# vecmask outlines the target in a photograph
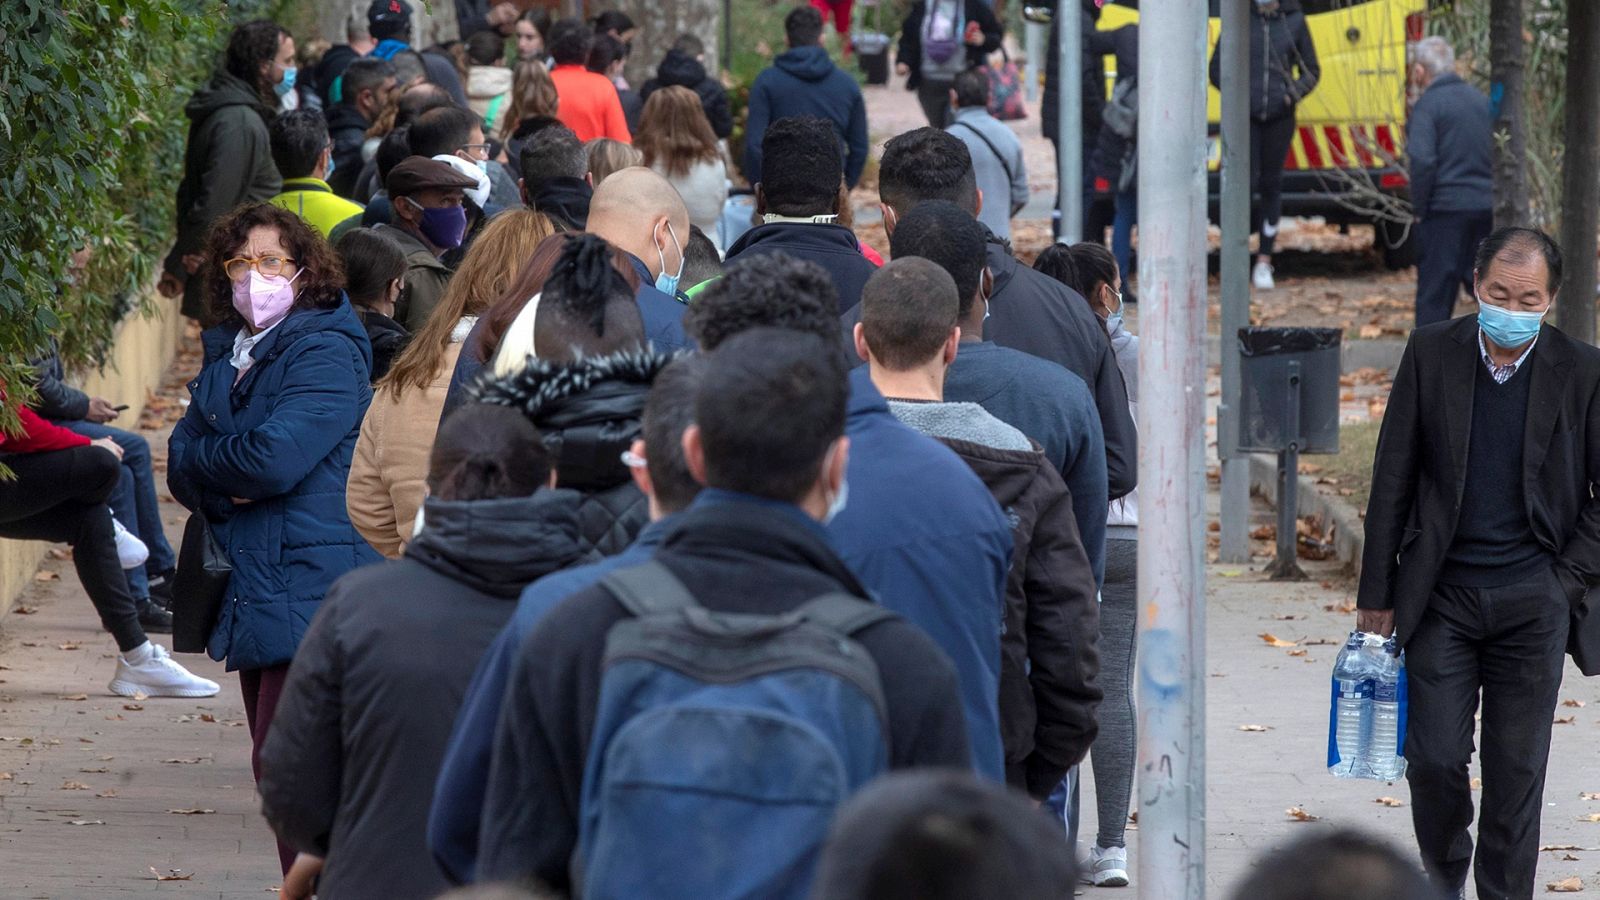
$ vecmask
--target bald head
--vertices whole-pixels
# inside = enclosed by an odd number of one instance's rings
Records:
[[[642,261],[654,277],[660,275],[664,267],[669,274],[680,272],[684,245],[688,242],[690,224],[687,209],[680,195],[667,180],[653,170],[643,167],[631,167],[617,171],[608,177],[595,189],[590,205],[587,230],[623,249]]]

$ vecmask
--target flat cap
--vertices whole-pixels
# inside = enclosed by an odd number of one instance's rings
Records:
[[[390,170],[384,185],[390,197],[409,196],[424,189],[457,189],[464,190],[477,187],[477,181],[458,172],[448,164],[422,156],[412,156],[405,159]]]

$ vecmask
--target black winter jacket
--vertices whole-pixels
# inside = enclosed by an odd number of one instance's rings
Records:
[[[858,241],[851,230],[840,225],[799,222],[776,222],[757,226],[746,232],[727,250],[726,261],[729,265],[738,259],[776,253],[786,254],[794,258],[815,263],[827,271],[835,285],[839,298],[838,312],[842,315],[858,305],[865,282],[877,271],[877,267],[861,253]]]
[[[1102,118],[1088,162],[1090,174],[1097,180],[1104,178],[1110,191],[1115,192],[1124,169],[1135,166],[1136,141],[1124,137],[1103,123],[1104,112],[1102,108]],[[1138,25],[1129,25],[1110,31],[1096,31],[1086,39],[1085,50],[1097,60],[1106,55],[1114,55],[1116,59],[1116,85],[1120,87],[1126,82],[1137,79],[1138,65]]]
[[[1081,65],[1081,114],[1083,146],[1092,150],[1096,136],[1100,129],[1106,100],[1102,58],[1092,52],[1084,52]],[[1040,117],[1042,132],[1046,138],[1055,141],[1059,139],[1059,83],[1055,76],[1058,66],[1059,13],[1052,21],[1047,42],[1046,72],[1040,108]],[[1083,45],[1087,50],[1095,40],[1097,13],[1081,10],[1079,14]]]
[[[347,199],[353,198],[356,190],[356,184],[363,170],[362,147],[370,124],[353,105],[343,103],[331,108],[326,114],[327,124],[333,148],[332,156],[335,166],[334,173],[327,180],[334,193]]]
[[[910,71],[906,87],[909,91],[916,89],[921,83],[921,63],[922,59],[921,36],[925,11],[928,0],[918,0],[911,7],[902,25],[896,55],[896,63],[908,65]],[[977,21],[985,39],[981,46],[964,45],[968,67],[983,66],[989,54],[999,49],[1003,36],[1003,27],[995,17],[991,7],[980,0],[965,0],[964,21]]]
[[[647,102],[652,93],[661,87],[680,86],[690,88],[699,96],[704,112],[717,138],[727,138],[732,134],[733,120],[726,90],[717,79],[709,77],[702,63],[679,50],[673,49],[667,52],[658,67],[656,77],[646,81],[639,91],[640,100]]]
[[[1299,9],[1286,8],[1266,15],[1252,4],[1250,12],[1250,112],[1252,120],[1260,122],[1269,121],[1293,114],[1295,108],[1316,86],[1320,78],[1320,68],[1315,48],[1303,14]],[[1220,90],[1221,84],[1220,36],[1210,62],[1209,81]]]
[[[576,490],[583,496],[579,506],[580,539],[590,559],[617,554],[629,545],[648,521],[647,501],[635,485],[620,456],[639,435],[643,405],[656,375],[674,358],[651,349],[572,361],[532,360],[525,369],[504,378],[483,377],[468,390],[479,401],[512,406],[524,412],[538,429],[555,464],[559,486]]]
[[[412,336],[400,323],[389,317],[366,309],[359,314],[372,347],[373,357],[371,380],[374,385],[386,375],[394,360],[405,348]]]
[[[38,397],[30,407],[44,418],[59,421],[77,421],[87,418],[91,398],[84,392],[68,385],[64,379],[64,370],[53,339],[50,352],[34,361],[35,375],[34,387]]]
[[[428,897],[449,888],[425,847],[425,829],[436,778],[456,714],[481,655],[510,616],[524,586],[543,575],[573,564],[583,553],[577,541],[577,495],[570,490],[542,490],[531,497],[464,502],[427,499],[424,529],[411,541],[404,558],[356,569],[334,583],[298,650],[262,758],[261,796],[265,815],[280,838],[298,850],[328,857],[319,892],[324,897]]]

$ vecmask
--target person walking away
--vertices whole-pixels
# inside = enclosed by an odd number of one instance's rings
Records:
[[[349,63],[342,73],[343,93],[341,102],[326,108],[327,125],[333,148],[327,180],[335,195],[349,199],[353,198],[358,180],[365,163],[366,134],[390,100],[391,93],[396,90],[397,78],[393,63],[378,59],[359,59]]]
[[[823,524],[838,510],[850,447],[844,435],[848,388],[835,337],[824,339],[765,329],[734,337],[711,354],[683,440],[687,466],[705,487],[666,538],[650,564],[613,572],[603,583],[572,595],[546,614],[527,637],[511,674],[490,768],[478,879],[538,878],[557,890],[569,888],[575,868],[595,895],[688,897],[731,888],[753,896],[804,898],[833,809],[875,774],[887,769],[968,764],[970,758],[954,669],[929,638],[899,616],[863,601],[868,591],[830,548]],[[757,733],[738,715],[709,730],[670,698],[646,704],[658,722],[676,724],[676,738],[651,741],[650,777],[630,770],[628,749],[646,720],[612,708],[621,669],[599,665],[603,645],[650,622],[669,628],[664,645],[687,651],[696,646],[692,630],[676,624],[706,617],[717,628],[729,613],[766,617],[792,615],[849,652],[873,660],[878,676],[824,674],[813,660],[789,671],[793,701],[781,715],[770,701],[754,700],[790,727]],[[815,753],[833,761],[799,804],[786,784]],[[732,682],[703,689],[748,702],[770,677],[745,671]],[[658,830],[667,797],[691,820],[719,823],[713,828]],[[655,785],[636,795],[651,813],[612,793],[624,782]],[[779,652],[794,638],[786,630],[746,644]],[[676,667],[643,674],[642,685],[667,685]],[[734,805],[725,798],[749,792],[766,800]],[[801,693],[808,683],[827,691],[827,703]],[[761,839],[776,827],[786,836],[779,847]],[[735,761],[735,756],[763,761],[753,768]],[[829,594],[827,611],[811,601]],[[561,800],[530,805],[529,796]]]
[[[752,186],[765,179],[767,167],[763,159],[766,132],[770,124],[783,119],[802,116],[823,118],[831,125],[841,149],[842,167],[846,185],[852,189],[859,181],[869,153],[865,102],[854,77],[838,68],[821,45],[822,18],[814,7],[804,6],[792,10],[783,20],[789,49],[775,58],[771,67],[762,71],[751,85],[747,110],[743,174]]]
[[[698,36],[686,33],[679,36],[657,67],[656,76],[646,81],[639,90],[640,98],[647,103],[654,92],[665,87],[679,86],[688,88],[696,93],[708,122],[717,138],[724,142],[732,134],[733,122],[726,89],[718,79],[708,74],[705,67],[706,48]]]
[[[1094,30],[1087,52],[1095,59],[1114,54],[1117,75],[1111,98],[1106,104],[1092,153],[1088,160],[1095,195],[1110,193],[1114,199],[1112,250],[1119,272],[1132,274],[1132,233],[1137,214],[1138,25],[1129,25],[1107,32]],[[1123,291],[1129,302],[1135,302],[1131,289],[1124,283]]]
[[[608,138],[597,138],[584,145],[587,161],[587,174],[590,185],[597,186],[608,177],[620,170],[644,165],[644,155],[636,146],[622,143]]]
[[[1096,733],[1095,710],[1102,696],[1098,684],[1096,582],[1073,519],[1072,498],[1058,471],[1035,442],[975,404],[944,401],[943,374],[956,355],[963,323],[982,320],[982,301],[974,294],[959,304],[956,284],[938,264],[920,257],[898,257],[872,278],[862,300],[862,319],[853,332],[858,354],[868,358],[871,377],[897,419],[951,448],[984,482],[1012,523],[1013,557],[1007,580],[1001,642],[1000,719],[1008,784],[1041,803],[1087,753]],[[902,230],[912,231],[927,205],[907,217]]]
[[[272,158],[283,178],[282,190],[268,201],[274,205],[297,214],[325,239],[338,227],[347,223],[346,228],[357,227],[364,210],[361,205],[334,194],[327,180],[333,171],[333,147],[324,117],[320,111],[302,109],[279,114],[269,129]]]
[[[559,100],[557,116],[582,142],[598,137],[607,137],[631,144],[631,136],[616,86],[609,78],[585,68],[594,43],[594,33],[581,20],[563,19],[552,25],[549,38],[549,50],[554,61],[550,76],[556,88]]]
[[[536,117],[555,118],[558,110],[558,94],[544,64],[537,60],[520,60],[513,70],[512,86],[506,108],[497,121],[499,137],[506,146],[511,163],[516,164],[522,145],[516,141],[518,129],[526,119]]]
[[[406,266],[405,253],[386,232],[358,228],[347,233],[334,245],[346,275],[346,294],[371,343],[373,357],[371,377],[374,386],[388,372],[394,359],[410,340],[411,334],[392,318],[396,302],[403,288]]]
[[[244,205],[218,222],[207,242],[208,265],[202,271],[216,326],[203,333],[204,366],[190,383],[191,403],[169,439],[168,483],[174,497],[190,511],[201,514],[233,566],[223,604],[206,652],[239,675],[252,743],[252,770],[260,777],[259,753],[268,733],[291,659],[328,586],[345,572],[380,559],[348,522],[342,499],[361,417],[370,401],[370,343],[342,291],[339,261],[329,246],[297,216],[268,203]],[[295,854],[280,842],[279,861],[286,872]]]
[[[165,298],[183,297],[183,315],[201,321],[205,315],[204,279],[190,279],[204,264],[202,246],[213,222],[242,203],[266,200],[279,192],[282,180],[272,160],[267,123],[274,117],[286,73],[294,64],[294,42],[289,33],[272,21],[258,20],[237,26],[230,36],[222,64],[184,106],[190,124],[184,159],[184,174],[176,190],[176,241],[165,259],[158,289]]]
[[[489,306],[506,292],[524,261],[552,231],[547,220],[533,210],[509,210],[489,222],[451,280],[438,307],[395,360],[386,377],[379,378],[354,448],[345,499],[348,516],[360,535],[386,558],[398,558],[410,538],[424,497],[429,455],[439,426],[445,391],[467,335]],[[359,235],[365,245],[384,238],[379,232],[358,232],[346,237],[347,242]]]
[[[594,191],[589,171],[588,151],[571,130],[557,122],[528,136],[519,156],[519,189],[525,205],[547,216],[559,231],[582,231],[586,229]]]
[[[1395,375],[1377,446],[1355,623],[1358,630],[1393,636],[1406,655],[1410,700],[1404,747],[1417,843],[1430,878],[1443,893],[1459,897],[1472,873],[1480,897],[1532,897],[1539,854],[1539,826],[1553,715],[1569,647],[1585,675],[1600,674],[1600,621],[1584,598],[1600,579],[1600,501],[1592,493],[1600,477],[1600,351],[1542,321],[1562,283],[1562,259],[1555,242],[1536,229],[1506,228],[1494,231],[1478,250],[1473,276],[1479,313],[1414,330]],[[1482,695],[1482,806],[1475,864],[1469,827],[1475,810],[1468,777],[1480,691]]]
[[[1082,161],[1083,233],[1093,238],[1104,233],[1104,213],[1100,204],[1096,203],[1090,164],[1102,124],[1107,99],[1104,84],[1103,57],[1097,51],[1102,41],[1097,25],[1103,0],[1078,0],[1077,20],[1082,48],[1080,67],[1080,129]],[[1051,143],[1055,160],[1060,159],[1059,108],[1059,30],[1063,21],[1071,21],[1073,15],[1069,10],[1050,17],[1043,89],[1039,109],[1042,134]],[[1061,233],[1059,192],[1052,210],[1052,238],[1059,239]],[[1051,171],[1060,171],[1059,161]]]
[[[602,34],[596,36],[585,66],[591,72],[603,75],[612,82],[617,92],[627,126],[631,134],[637,131],[644,102],[638,93],[630,88],[623,74],[630,48],[615,36]]]
[[[579,560],[577,493],[553,488],[556,472],[538,433],[525,416],[507,407],[472,405],[447,419],[430,454],[425,523],[403,558],[364,568],[335,581],[302,642],[263,754],[263,814],[280,838],[299,851],[295,878],[285,878],[285,896],[311,897],[288,889],[316,870],[321,896],[433,896],[449,887],[427,855],[424,838],[434,781],[455,716],[481,654],[501,629],[526,584]]]
[[[483,133],[491,134],[502,125],[508,113],[513,82],[513,71],[503,64],[506,41],[496,31],[480,31],[471,35],[465,42],[468,59],[471,64],[468,71],[466,90],[469,100],[469,108],[481,117]]]
[[[906,89],[916,91],[918,101],[932,127],[943,129],[950,123],[950,92],[956,76],[967,69],[984,67],[989,54],[999,49],[1004,31],[993,12],[982,0],[917,0],[911,6],[901,27],[896,57],[896,74],[907,79]]]
[[[0,538],[70,543],[73,548],[72,559],[79,578],[104,627],[117,643],[116,667],[108,691],[119,696],[211,697],[221,690],[216,683],[194,675],[170,658],[165,648],[148,640],[140,619],[140,609],[128,585],[117,550],[114,521],[108,501],[121,480],[123,449],[110,437],[90,438],[48,422],[24,405],[15,408],[21,429],[13,433],[0,431],[0,461],[14,477],[0,481]],[[0,391],[0,404],[8,401]]]
[[[1493,228],[1492,125],[1488,97],[1455,74],[1453,47],[1441,37],[1430,36],[1417,43],[1412,53],[1411,82],[1421,94],[1408,118],[1406,148],[1418,250],[1415,327],[1451,319],[1462,288],[1471,291],[1473,254]]]
[[[812,117],[797,117],[775,121],[763,137],[763,150],[770,164],[763,180],[755,185],[757,213],[763,223],[744,233],[726,252],[728,262],[780,252],[821,265],[833,280],[840,304],[838,314],[843,315],[859,302],[861,289],[877,267],[863,255],[854,231],[839,222],[849,207],[849,195],[839,165],[838,140],[825,121]]]
[[[678,191],[688,209],[691,223],[709,236],[714,234],[728,195],[727,171],[713,131],[704,116],[699,98],[689,88],[673,86],[655,91],[645,106],[635,145],[643,152],[643,164],[664,177]]]
[[[1252,210],[1252,230],[1259,235],[1258,251],[1251,275],[1255,288],[1268,291],[1275,286],[1271,261],[1282,208],[1282,172],[1295,132],[1295,108],[1319,84],[1320,70],[1316,50],[1299,4],[1286,5],[1279,0],[1254,0],[1250,13],[1250,97],[1252,190],[1259,202]],[[1211,85],[1221,90],[1220,36],[1209,67]]]
[[[949,101],[953,122],[946,130],[967,145],[980,191],[987,201],[977,219],[1001,240],[1010,240],[1012,218],[1028,203],[1029,191],[1025,163],[1020,141],[1012,130],[988,112],[989,81],[985,68],[974,68],[959,73],[952,84]]]
[[[422,329],[442,297],[452,272],[439,258],[447,251],[460,246],[467,230],[464,190],[476,187],[476,181],[442,162],[419,156],[411,156],[394,167],[384,183],[393,207],[393,223],[379,229],[397,242],[406,253],[407,268],[404,288],[396,307],[395,319],[413,333]]]

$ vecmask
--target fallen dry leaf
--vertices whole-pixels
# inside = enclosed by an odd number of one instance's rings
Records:
[[[1584,800],[1593,801],[1600,800],[1600,793],[1592,792],[1584,792],[1580,794],[1580,799]]]
[[[1574,855],[1570,853],[1564,853],[1561,859],[1564,861],[1580,861],[1580,857]]]
[[[4,772],[0,772],[0,781],[12,781],[14,777],[13,773],[6,771]]]
[[[1298,805],[1287,809],[1286,814],[1292,819],[1299,822],[1309,822],[1318,821],[1319,817],[1311,814]]]
[[[199,716],[199,721],[207,723],[214,723],[217,721],[213,715],[208,713],[204,713]]]
[[[60,790],[77,790],[82,791],[91,789],[89,785],[73,780],[63,781]]]
[[[1404,802],[1397,798],[1385,796],[1376,799],[1374,802],[1378,803],[1390,808],[1396,808],[1404,806]]]
[[[43,583],[44,582],[57,581],[61,578],[58,573],[50,571],[40,571],[35,574],[34,581]]]
[[[1566,893],[1575,892],[1579,892],[1583,890],[1583,883],[1579,877],[1574,876],[1555,882],[1548,883],[1546,887],[1548,892],[1562,892]]]
[[[107,823],[103,820],[80,820],[72,820],[67,824],[74,826],[89,826],[104,825]]]
[[[1354,600],[1350,599],[1338,604],[1327,604],[1323,607],[1325,611],[1334,613],[1347,614],[1355,612],[1357,607]]]
[[[1297,642],[1283,640],[1270,633],[1265,632],[1258,635],[1262,640],[1270,646],[1278,648],[1290,648],[1298,646]]]
[[[14,607],[13,612],[19,615],[29,615],[37,613],[37,607],[18,605]]]
[[[168,874],[163,875],[153,867],[149,867],[149,870],[154,879],[159,882],[172,881],[188,881],[193,879],[193,873],[185,873],[180,870],[174,869],[168,870]]]
[[[71,641],[70,641],[57,645],[59,650],[68,651],[74,651],[80,649],[81,646],[79,642]]]
[[[1295,649],[1288,651],[1287,655],[1293,657],[1301,657],[1306,656],[1308,651],[1303,648]]]
[[[113,788],[95,794],[97,798],[103,798],[107,799],[116,798],[118,795],[118,791]]]
[[[1574,724],[1576,718],[1575,714],[1563,717],[1558,717],[1553,720],[1553,724],[1558,725]]]
[[[145,708],[142,704],[132,703],[124,704],[122,708],[129,711],[141,711]]]
[[[192,808],[188,809],[167,809],[168,814],[183,815],[199,815],[214,814],[216,810],[207,808]]]
[[[1482,789],[1482,779],[1479,777],[1471,777],[1469,784],[1470,789],[1476,791]]]
[[[197,764],[203,761],[199,758],[170,758],[162,760],[163,764]]]
[[[1305,618],[1305,616],[1301,614],[1291,614],[1273,614],[1272,619],[1279,621],[1291,621]]]
[[[1550,845],[1542,845],[1539,849],[1541,852],[1550,851],[1584,850],[1585,848],[1572,844],[1554,844]]]
[[[1318,638],[1314,639],[1307,639],[1300,642],[1303,646],[1333,646],[1341,644],[1343,642],[1325,638]]]
[[[1270,726],[1255,724],[1243,724],[1238,727],[1238,731],[1247,732],[1265,732],[1270,730]]]
[[[1573,699],[1564,700],[1561,705],[1565,707],[1574,708],[1582,708],[1587,705],[1585,701],[1573,698]]]
[[[78,693],[80,694],[62,695],[58,698],[61,700],[68,701],[85,701],[89,698],[86,694]]]
[[[94,768],[80,768],[78,773],[89,774],[101,774],[108,773],[110,769],[103,767],[98,767]]]

